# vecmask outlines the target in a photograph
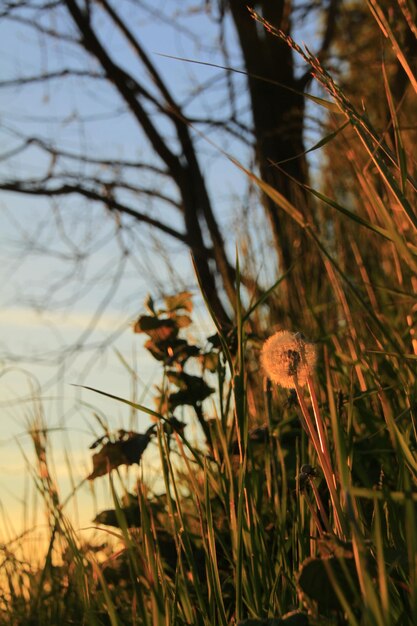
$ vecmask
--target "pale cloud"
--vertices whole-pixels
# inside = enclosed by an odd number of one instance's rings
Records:
[[[30,307],[14,307],[0,311],[0,324],[4,327],[18,327],[33,328],[46,327],[51,325],[59,329],[64,329],[83,330],[88,328],[92,320],[92,315],[87,313],[80,312],[66,313],[47,311],[40,313]],[[95,325],[96,329],[104,331],[114,331],[124,323],[127,328],[131,323],[122,315],[118,315],[115,313],[104,313]]]

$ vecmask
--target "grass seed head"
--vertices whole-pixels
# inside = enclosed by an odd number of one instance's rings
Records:
[[[316,350],[314,345],[305,341],[302,335],[298,333],[293,333],[284,330],[280,330],[268,338],[263,345],[261,356],[261,362],[267,376],[274,382],[286,388],[295,388],[295,379],[300,386],[306,385],[308,376],[313,373],[316,362]]]

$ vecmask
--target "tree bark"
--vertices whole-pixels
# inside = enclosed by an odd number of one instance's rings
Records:
[[[296,80],[292,52],[288,45],[265,31],[250,15],[247,6],[258,12],[272,24],[288,33],[290,32],[289,3],[284,0],[243,2],[239,0],[228,0],[237,31],[248,78],[256,142],[256,156],[262,179],[280,192],[308,218],[313,219],[306,194],[291,178],[303,183],[309,182],[303,137],[304,111],[304,100],[301,83]],[[274,202],[264,196],[263,201],[270,222],[281,273],[287,271],[298,257],[307,253],[311,244],[289,217],[278,209]],[[290,312],[299,308],[290,304],[298,294],[294,294],[284,307]]]

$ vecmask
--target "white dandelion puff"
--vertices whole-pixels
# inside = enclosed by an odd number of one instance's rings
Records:
[[[316,362],[316,350],[314,345],[306,341],[300,333],[293,333],[284,330],[280,330],[268,338],[263,345],[261,356],[261,361],[266,374],[272,381],[286,388],[293,388],[296,386],[295,382],[301,386],[306,384],[309,376],[311,376],[314,370]]]

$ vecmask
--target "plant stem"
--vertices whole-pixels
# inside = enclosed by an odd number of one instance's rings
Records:
[[[316,450],[326,481],[334,507],[335,521],[339,535],[344,536],[345,534],[343,530],[343,514],[338,496],[336,491],[336,487],[334,483],[334,474],[331,467],[330,461],[323,452],[321,448],[320,440],[302,394],[301,389],[295,377],[294,382],[299,404],[313,444]]]

